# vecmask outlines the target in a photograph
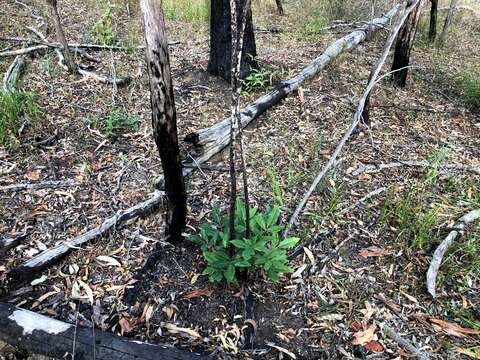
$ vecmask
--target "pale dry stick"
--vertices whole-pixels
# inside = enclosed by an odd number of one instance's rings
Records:
[[[449,247],[451,246],[458,236],[463,234],[465,230],[467,225],[480,218],[480,209],[476,209],[471,211],[465,215],[461,217],[458,221],[454,226],[452,231],[448,235],[437,248],[435,251],[427,273],[427,288],[429,292],[434,299],[436,296],[436,279],[444,256]]]
[[[349,211],[354,209],[361,204],[367,200],[384,192],[386,190],[385,186],[370,192],[366,195],[350,206],[340,211],[338,214],[341,215],[348,213]]]
[[[416,348],[412,343],[405,339],[392,329],[392,328],[385,324],[381,324],[381,328],[385,335],[386,335],[390,338],[396,342],[403,348],[416,355],[416,357],[420,360],[430,360],[430,355]]]
[[[402,160],[400,161],[377,165],[362,165],[352,172],[352,176],[358,176],[364,173],[377,173],[386,170],[405,166],[416,167],[434,167],[438,166],[442,170],[455,170],[475,173],[480,175],[480,166],[471,166],[459,164],[448,164],[442,163],[438,165],[425,160],[421,161],[413,160]]]
[[[368,83],[360,100],[351,125],[338,144],[335,150],[330,157],[329,161],[325,164],[295,210],[284,231],[282,237],[286,238],[289,231],[303,210],[310,197],[317,187],[320,182],[331,168],[342,150],[345,144],[361,121],[366,100],[374,86],[377,78],[387,58],[391,48],[402,26],[412,11],[423,0],[416,0],[407,7],[403,15],[398,22],[393,28],[384,46],[381,56],[377,61],[372,72]]]
[[[34,183],[24,183],[9,185],[4,186],[0,187],[0,192],[8,192],[28,190],[35,190],[51,188],[55,189],[56,188],[63,188],[76,186],[77,184],[72,178],[67,180],[51,181],[46,181]]]

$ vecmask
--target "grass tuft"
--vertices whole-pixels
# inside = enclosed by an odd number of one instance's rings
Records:
[[[38,113],[38,109],[35,104],[35,97],[33,93],[13,90],[5,92],[0,91],[0,145],[7,145],[12,137],[16,136],[21,117],[24,115],[34,118]]]

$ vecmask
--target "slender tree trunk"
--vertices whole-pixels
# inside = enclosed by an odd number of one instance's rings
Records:
[[[57,37],[58,42],[61,44],[61,50],[65,59],[65,62],[70,72],[75,73],[77,72],[77,68],[73,59],[73,57],[68,46],[61,22],[60,17],[58,10],[57,4],[57,0],[47,0],[47,3],[50,5],[51,15],[54,21],[56,29]]]
[[[210,40],[210,55],[208,67],[208,71],[213,75],[217,75],[228,81],[231,80],[232,35],[231,24],[231,11],[230,0],[211,0]],[[251,9],[249,5],[247,11],[245,29],[245,39],[243,43],[240,74],[240,78],[246,77],[250,72],[252,68],[257,68],[256,56],[257,56]],[[243,14],[242,0],[235,0],[236,4],[240,11],[236,14]],[[241,22],[237,19],[237,25]]]
[[[437,31],[437,26],[438,6],[438,0],[430,0],[431,2],[430,24],[429,33],[429,41],[430,43],[434,43],[436,39]]]
[[[439,37],[438,41],[440,45],[443,45],[445,42],[449,28],[453,19],[453,16],[458,4],[459,0],[452,0],[447,14],[442,32]]]
[[[422,1],[417,3],[415,8],[409,15],[398,35],[396,43],[392,67],[393,74],[392,75],[392,79],[396,85],[403,87],[406,85],[406,81],[408,74],[408,67],[409,65],[411,52],[416,34],[418,22],[420,15],[420,9]],[[407,7],[414,6],[414,1],[411,0],[407,2]]]
[[[277,9],[279,14],[280,15],[284,16],[284,11],[282,3],[282,0],[276,0]]]
[[[230,133],[230,178],[231,182],[229,227],[230,231],[229,236],[232,241],[235,237],[235,216],[237,192],[236,171],[236,142],[237,134],[239,135],[240,157],[243,176],[246,220],[246,231],[245,238],[249,238],[250,234],[250,225],[248,181],[246,170],[243,139],[243,131],[240,125],[240,96],[241,92],[240,81],[240,74],[242,53],[248,10],[250,7],[250,0],[240,0],[241,4],[235,0],[230,0],[231,8],[231,30],[235,35],[232,39],[232,53],[231,64],[234,64],[231,68],[231,110]]]
[[[164,14],[160,0],[141,0],[141,9],[145,26],[146,54],[150,85],[152,114],[152,122],[155,141],[159,151],[165,180],[165,188],[168,200],[166,222],[166,236],[168,241],[175,244],[181,242],[182,238],[181,234],[186,222],[186,194],[182,171],[182,167],[178,142],[176,119],[176,113],[169,61],[168,43],[165,29]]]

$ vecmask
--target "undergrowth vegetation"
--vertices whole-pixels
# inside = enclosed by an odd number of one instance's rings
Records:
[[[118,37],[116,31],[114,30],[113,17],[113,7],[110,2],[102,3],[103,13],[100,19],[95,24],[93,30],[95,40],[101,44],[110,45],[115,45],[118,41]]]
[[[38,114],[38,109],[35,103],[35,98],[34,93],[14,90],[4,92],[0,90],[0,145],[8,145],[12,137],[16,137],[22,116],[33,118]]]
[[[209,21],[210,11],[210,0],[165,0],[163,3],[166,16],[168,20],[181,21],[192,23],[201,23]]]
[[[109,113],[105,115],[95,117],[90,121],[94,127],[98,129],[113,141],[122,133],[128,131],[136,131],[139,127],[139,119],[138,115],[128,115],[118,108],[113,110]]]
[[[190,236],[190,240],[199,245],[208,264],[202,275],[208,275],[211,281],[220,281],[224,279],[232,283],[237,283],[239,272],[262,270],[271,281],[278,281],[280,273],[288,273],[294,271],[288,265],[287,250],[295,246],[299,239],[292,237],[281,240],[280,233],[285,227],[279,224],[280,208],[275,206],[269,208],[264,212],[260,212],[256,207],[250,208],[251,234],[250,238],[245,238],[246,228],[246,215],[245,206],[241,200],[237,199],[235,215],[235,239],[229,240],[229,214],[222,215],[219,208],[215,208],[212,212],[212,222],[206,222],[200,225],[200,234]]]

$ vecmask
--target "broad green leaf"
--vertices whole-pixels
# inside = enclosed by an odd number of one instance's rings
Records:
[[[297,244],[300,239],[299,238],[291,237],[280,242],[278,246],[280,248],[288,249],[291,248]]]
[[[224,275],[228,282],[233,282],[233,281],[235,277],[235,266],[231,264],[232,265],[229,265],[227,269],[224,273]]]

